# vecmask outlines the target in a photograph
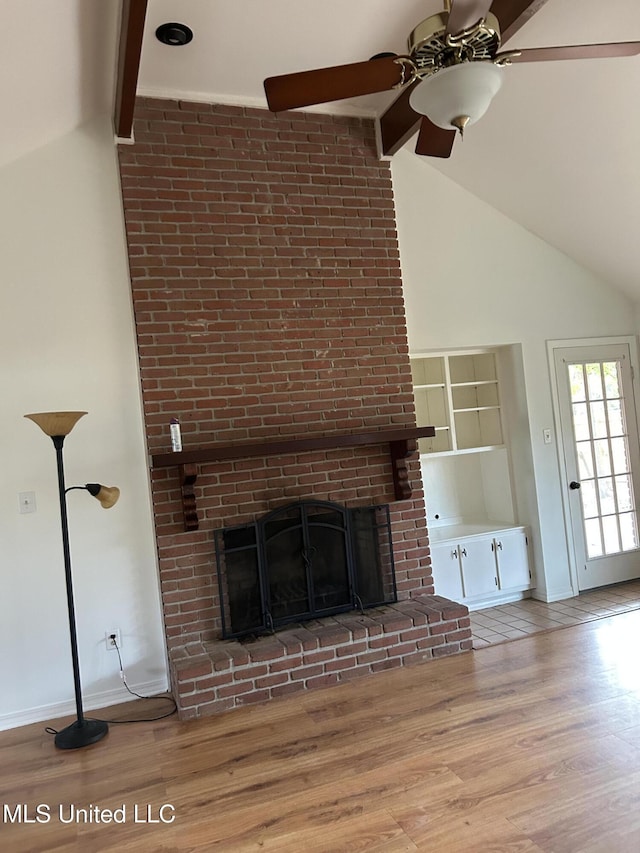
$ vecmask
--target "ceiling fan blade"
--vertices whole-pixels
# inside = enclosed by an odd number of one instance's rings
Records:
[[[490,11],[498,20],[500,24],[501,36],[503,45],[546,4],[549,0],[493,0]]]
[[[382,154],[388,156],[395,154],[408,140],[415,132],[422,117],[412,109],[409,103],[409,98],[418,81],[416,81],[403,89],[398,97],[380,117],[380,129]]]
[[[456,134],[455,130],[449,130],[443,129],[435,125],[424,115],[421,122],[420,130],[415,150],[416,154],[444,158],[450,157]]]
[[[357,63],[289,74],[268,78],[263,82],[269,109],[276,112],[354,97],[387,91],[403,81],[403,66],[393,57],[385,57]]]
[[[605,58],[629,56],[640,54],[640,42],[624,42],[620,43],[595,44],[564,46],[542,48],[524,49],[510,59],[513,63],[545,61]]]
[[[456,34],[467,28],[472,26],[485,17],[491,6],[491,0],[452,0],[446,30],[446,34]]]

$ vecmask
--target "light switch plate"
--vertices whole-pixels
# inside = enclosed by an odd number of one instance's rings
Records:
[[[36,512],[36,501],[35,492],[31,491],[27,492],[20,492],[18,496],[19,500],[19,510],[21,514],[33,513]]]

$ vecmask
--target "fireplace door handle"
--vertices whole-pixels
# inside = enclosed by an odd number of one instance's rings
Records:
[[[313,558],[314,554],[317,553],[317,549],[314,545],[309,549],[302,549],[301,554],[302,559],[304,563],[306,569],[310,570],[312,568]]]

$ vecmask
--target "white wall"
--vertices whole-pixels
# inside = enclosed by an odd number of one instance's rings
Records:
[[[542,429],[553,426],[552,398],[545,341],[553,339],[635,334],[636,307],[629,299],[438,172],[425,161],[404,149],[393,158],[392,167],[410,347],[412,351],[512,344],[521,345],[535,480],[520,507],[525,522],[533,523],[538,581],[537,595],[549,600],[571,594],[571,587],[556,444],[543,445]]]
[[[0,729],[72,711],[73,695],[54,445],[23,413],[54,410],[87,410],[65,443],[67,485],[96,481],[121,486],[120,503],[106,512],[83,490],[68,495],[70,530],[83,686],[87,709],[129,698],[120,681],[116,652],[106,652],[105,631],[118,627],[122,633],[122,651],[128,683],[143,693],[166,689],[167,673],[131,305],[116,156],[110,122],[105,120],[86,125],[0,169],[0,221],[2,270],[0,288],[0,377],[2,409],[0,516]],[[18,492],[35,491],[38,510],[32,514],[19,514]]]

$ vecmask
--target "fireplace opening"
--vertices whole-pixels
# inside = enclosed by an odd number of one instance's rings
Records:
[[[301,622],[355,609],[365,609],[397,601],[389,509],[387,505],[350,508],[335,503],[319,501],[303,501],[280,508],[247,525],[218,529],[214,534],[222,620],[222,635],[224,639],[269,632],[292,622]]]

